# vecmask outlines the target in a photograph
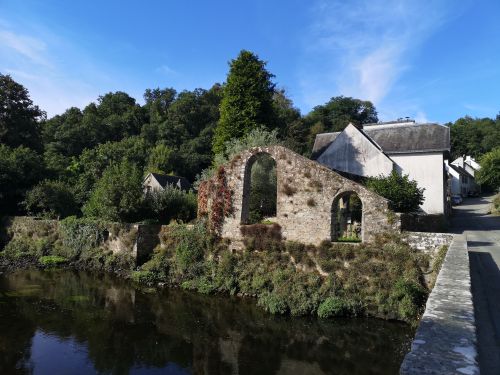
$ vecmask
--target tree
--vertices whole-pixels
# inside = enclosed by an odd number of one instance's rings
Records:
[[[30,97],[27,89],[13,80],[9,75],[4,75],[0,74],[0,143],[12,147],[25,146],[40,151],[41,149],[40,129],[39,122],[45,118],[45,113],[38,106],[34,105]]]
[[[70,187],[62,181],[44,180],[27,192],[24,204],[29,214],[34,215],[39,215],[53,219],[65,218],[65,217],[78,214],[79,210],[72,191]]]
[[[306,116],[306,121],[311,124],[321,123],[324,131],[331,132],[341,131],[350,123],[356,125],[360,125],[368,123],[375,123],[378,121],[377,112],[373,104],[369,101],[364,101],[350,97],[338,96],[330,99],[326,104],[317,106]]]
[[[165,145],[160,143],[155,146],[151,151],[149,155],[147,167],[146,168],[148,172],[153,172],[163,174],[168,174],[172,172],[174,168],[173,164],[174,158],[174,151],[169,147]]]
[[[111,221],[132,222],[138,218],[142,203],[143,192],[142,187],[142,174],[138,167],[128,161],[125,160],[120,163],[111,165],[104,171],[102,176],[96,183],[89,200],[83,207],[84,215],[90,217],[96,217]]]
[[[475,157],[480,157],[484,154],[491,151],[495,148],[500,146],[500,114],[495,120],[488,118],[474,118],[467,116],[460,118],[453,123],[446,124],[450,127],[451,149],[452,158],[456,158],[465,155],[469,155]]]
[[[416,181],[410,180],[408,175],[400,175],[394,171],[387,177],[382,176],[368,179],[366,184],[369,189],[382,196],[390,201],[391,209],[397,212],[408,213],[418,211],[419,207],[424,201],[424,188],[419,188]]]
[[[44,174],[44,170],[43,161],[40,155],[33,150],[23,146],[15,148],[11,148],[0,143],[0,213],[5,214],[17,214],[20,212],[18,205],[24,198],[26,191],[39,181]]]
[[[500,147],[498,147],[493,150],[485,154],[480,160],[481,169],[477,173],[476,177],[477,181],[481,184],[485,184],[494,189],[500,189]]]
[[[220,106],[220,119],[215,130],[213,145],[214,153],[224,152],[224,143],[233,138],[240,138],[253,129],[261,127],[271,129],[275,122],[273,114],[273,103],[274,85],[271,80],[275,76],[266,70],[266,63],[258,58],[259,57],[250,51],[242,50],[236,59],[230,62],[230,70],[223,91],[223,97]]]

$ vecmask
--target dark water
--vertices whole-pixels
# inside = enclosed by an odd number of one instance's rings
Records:
[[[53,271],[21,271],[5,276],[0,275],[0,374],[94,374],[260,374],[397,374],[400,363],[409,346],[414,331],[406,325],[372,319],[359,319],[335,321],[317,321],[313,319],[278,318],[264,313],[253,305],[256,301],[202,296],[175,290],[147,293],[136,290],[128,283],[108,276],[98,276],[83,272]]]

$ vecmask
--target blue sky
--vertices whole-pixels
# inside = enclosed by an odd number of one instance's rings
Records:
[[[212,83],[225,81],[229,61],[242,49],[251,50],[266,60],[278,86],[284,88],[303,114],[337,94],[374,101],[382,121],[409,116],[421,121],[448,122],[465,115],[494,117],[500,110],[500,1],[351,0],[223,1],[60,1],[0,0],[0,72],[11,76],[28,88],[34,101],[51,116],[73,106],[82,107],[106,92],[121,90],[133,95],[140,103],[145,88],[172,87],[178,90],[211,87]]]

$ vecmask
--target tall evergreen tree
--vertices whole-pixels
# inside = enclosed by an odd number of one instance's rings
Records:
[[[259,59],[257,55],[249,51],[242,50],[236,59],[230,62],[230,69],[224,89],[223,96],[220,107],[220,119],[215,130],[213,142],[213,149],[214,153],[224,152],[224,143],[233,138],[240,138],[253,129],[261,127],[272,128],[274,123],[273,98],[275,84],[270,80],[275,76],[266,70],[266,62]]]

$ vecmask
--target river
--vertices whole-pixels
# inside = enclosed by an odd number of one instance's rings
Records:
[[[160,291],[135,289],[131,283],[111,276],[66,270],[22,270],[0,276],[0,374],[235,374],[243,375],[248,374],[351,374],[397,374],[401,362],[410,345],[414,332],[408,325],[374,319],[348,319],[324,321],[311,318],[297,318],[272,316],[255,307],[255,300],[201,295],[170,289]]]

